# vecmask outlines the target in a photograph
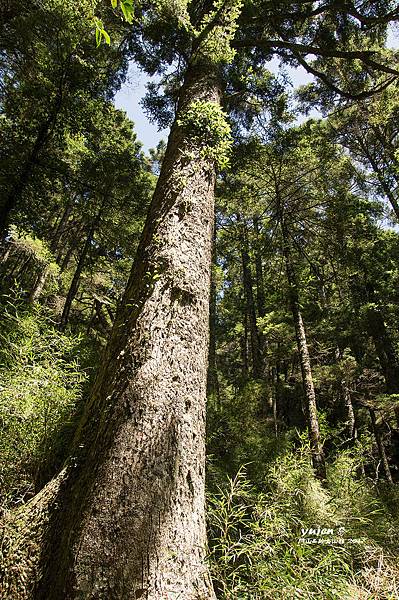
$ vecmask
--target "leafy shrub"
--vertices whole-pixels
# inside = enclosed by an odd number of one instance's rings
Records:
[[[392,599],[398,597],[398,570],[395,563],[397,519],[397,492],[392,489],[383,496],[369,481],[356,479],[358,456],[347,451],[330,467],[327,486],[323,487],[313,474],[309,448],[304,435],[300,447],[287,449],[285,454],[269,462],[269,469],[262,486],[256,485],[249,479],[244,468],[208,496],[208,513],[211,569],[218,597],[224,600],[309,599]],[[303,542],[303,531],[317,527],[332,529],[334,533],[331,539],[338,540],[342,534],[345,543],[333,542],[309,544]]]
[[[77,358],[79,350],[79,338],[64,335],[57,331],[40,307],[27,307],[10,298],[4,298],[0,308],[2,327],[0,334],[0,457],[0,505],[3,510],[23,502],[33,494],[34,490],[45,477],[44,470],[54,468],[64,458],[66,439],[70,440],[76,408],[86,376],[80,368]]]

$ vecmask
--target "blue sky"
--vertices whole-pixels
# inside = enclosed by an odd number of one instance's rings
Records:
[[[140,102],[146,92],[146,84],[152,79],[141,71],[133,64],[131,64],[127,80],[115,97],[115,106],[126,111],[128,116],[135,124],[135,129],[138,138],[142,143],[145,151],[156,146],[159,140],[163,138],[166,139],[168,135],[168,130],[158,131],[157,126],[149,121],[142,108]]]
[[[129,70],[129,74],[127,80],[115,97],[115,107],[125,110],[130,118],[135,124],[138,139],[142,142],[145,151],[156,146],[159,140],[168,136],[168,130],[159,131],[157,125],[150,122],[141,107],[140,102],[146,92],[145,85],[152,79],[142,72],[132,63]],[[289,69],[289,74],[295,88],[312,80],[302,67],[295,69]],[[392,27],[389,33],[387,47],[398,48],[399,44],[398,28],[396,26],[395,31]],[[273,59],[269,67],[271,71],[276,73],[279,68],[279,63],[278,59]]]
[[[140,104],[140,102],[146,92],[146,83],[153,80],[141,71],[132,63],[130,67],[127,80],[115,97],[115,106],[126,111],[129,117],[135,124],[138,139],[142,142],[145,151],[156,146],[159,140],[168,136],[168,130],[159,131],[157,125],[149,121]],[[295,87],[311,81],[312,78],[302,68],[296,69],[289,69],[289,73]],[[270,62],[270,70],[276,73],[279,68],[279,62],[277,58]]]

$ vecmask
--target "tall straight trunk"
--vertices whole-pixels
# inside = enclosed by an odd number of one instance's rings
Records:
[[[316,476],[323,481],[326,477],[326,471],[324,454],[320,438],[315,392],[314,387],[309,353],[305,329],[300,308],[298,283],[293,262],[289,234],[284,216],[280,217],[280,224],[283,242],[283,251],[285,262],[290,304],[294,323],[298,351],[301,369],[303,386],[306,402],[306,416],[309,434],[311,449],[313,466]]]
[[[345,377],[341,380],[341,386],[346,419],[346,424],[348,439],[350,440],[354,440],[356,436],[356,424],[354,408],[353,407],[351,395],[348,383]]]
[[[258,313],[259,317],[264,317],[266,313],[265,304],[265,298],[264,281],[262,259],[262,254],[260,249],[259,228],[259,218],[254,218],[254,226],[256,237],[257,244],[255,256],[256,282],[257,308]]]
[[[34,284],[31,289],[28,300],[29,304],[34,304],[39,298],[42,292],[46,282],[49,272],[49,265],[44,265],[36,278]]]
[[[358,138],[358,140],[366,157],[380,184],[383,191],[391,205],[397,219],[399,220],[399,204],[397,199],[395,195],[392,191],[385,177],[383,172],[379,166],[377,161],[372,155],[368,148],[367,143],[363,142],[363,140]]]
[[[5,236],[8,228],[10,215],[11,211],[18,205],[22,195],[30,181],[40,155],[46,146],[51,136],[59,114],[62,104],[62,86],[58,92],[53,106],[47,118],[41,125],[37,133],[36,138],[31,149],[23,163],[10,190],[3,200],[0,206],[0,239]]]
[[[61,239],[65,230],[67,223],[72,211],[73,207],[73,198],[69,198],[64,210],[62,214],[59,222],[55,228],[55,230],[51,236],[51,240],[50,249],[52,253],[55,253],[59,247]]]
[[[244,229],[241,238],[241,255],[242,263],[243,285],[244,289],[246,310],[248,318],[250,338],[252,365],[252,370],[254,378],[261,378],[263,375],[263,367],[259,333],[257,323],[256,311],[253,290],[253,280],[249,252],[248,241],[245,229],[246,225],[245,220],[242,224]]]
[[[388,394],[392,394],[399,393],[399,364],[397,355],[382,314],[380,310],[375,307],[370,307],[367,312],[367,325],[370,336],[372,337],[377,354],[384,376],[386,384],[386,390]]]
[[[84,228],[77,224],[74,233],[74,237],[70,242],[64,255],[62,251],[60,247],[56,258],[56,262],[60,265],[60,275],[67,269],[74,252],[78,246],[80,236],[83,232]]]
[[[367,319],[367,326],[369,334],[373,340],[376,351],[384,377],[386,385],[386,390],[387,394],[399,394],[399,363],[397,354],[393,343],[382,314],[378,307],[374,306],[368,309],[366,317]],[[398,428],[399,426],[399,405],[395,410],[395,415]],[[374,290],[370,288],[371,300],[374,296]]]
[[[255,217],[253,221],[255,235],[256,239],[255,258],[256,293],[256,299],[257,313],[260,318],[264,317],[266,313],[265,291],[262,258],[260,234],[259,218]],[[265,383],[267,396],[269,396],[269,403],[273,413],[274,421],[276,425],[276,417],[275,413],[276,405],[276,399],[273,386],[273,373],[269,368],[267,355],[268,345],[268,340],[262,331],[257,327],[262,372]]]
[[[277,410],[278,396],[280,384],[279,377],[279,371],[277,367],[273,367],[271,377],[272,381],[271,382],[272,406],[273,417],[274,427],[276,437],[278,437],[278,415]]]
[[[63,331],[68,323],[71,307],[78,290],[81,276],[94,234],[96,223],[93,223],[90,228],[80,253],[78,262],[69,288],[64,305],[59,325],[60,331]]]
[[[386,454],[384,445],[380,428],[377,422],[375,413],[374,409],[370,408],[369,410],[374,436],[376,440],[380,461],[382,465],[385,477],[390,484],[393,484],[393,481]]]
[[[240,337],[240,354],[242,366],[242,375],[244,380],[248,378],[249,372],[248,349],[248,319],[245,311],[243,318],[243,331]]]
[[[175,124],[172,129],[160,175],[132,271],[95,386],[76,436],[73,457],[59,478],[41,492],[42,496],[26,507],[29,517],[26,527],[32,527],[32,514],[38,514],[41,498],[51,503],[49,532],[46,536],[40,567],[41,578],[36,585],[35,600],[134,600],[214,600],[214,594],[205,562],[206,544],[204,499],[205,457],[205,411],[207,360],[209,336],[209,298],[213,224],[215,169],[213,163],[201,153],[201,144],[184,129]],[[193,100],[220,103],[220,85],[214,69],[197,62],[188,72],[181,92],[177,115],[178,120]],[[13,600],[20,600],[23,595],[14,594]],[[7,568],[8,577],[12,580],[13,572]],[[35,560],[29,555],[29,569]],[[43,510],[43,521],[50,512]],[[19,514],[20,528],[24,520]]]

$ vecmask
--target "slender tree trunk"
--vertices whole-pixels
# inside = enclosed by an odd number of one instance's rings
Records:
[[[49,270],[48,265],[44,265],[41,271],[37,277],[29,295],[28,302],[33,305],[39,298],[42,292],[48,276]]]
[[[379,455],[380,459],[383,469],[385,477],[390,484],[393,484],[392,474],[391,473],[388,462],[379,425],[377,424],[375,412],[371,407],[369,411],[371,419],[374,436],[376,440]]]
[[[201,154],[201,145],[186,131],[175,124],[170,135],[164,161],[134,265],[95,386],[77,434],[73,458],[58,479],[56,493],[49,484],[42,492],[43,502],[50,502],[52,507],[40,569],[41,577],[36,587],[35,600],[134,600],[214,600],[214,594],[205,562],[206,539],[204,501],[205,449],[204,445],[207,360],[209,337],[209,297],[213,223],[215,170],[210,160]],[[197,63],[188,72],[181,92],[177,118],[197,99],[218,104],[220,100],[220,87],[213,68]],[[49,515],[34,502],[28,520],[19,519],[19,527],[32,527],[33,514]],[[18,600],[23,597],[22,593],[7,597]],[[7,568],[8,577],[12,582],[13,573]],[[34,561],[29,555],[29,570]]]
[[[83,227],[79,227],[76,231],[73,239],[69,245],[66,252],[64,256],[60,248],[57,256],[56,261],[60,266],[60,275],[67,269],[73,254],[77,247],[80,236],[83,231]]]
[[[250,260],[247,235],[245,230],[246,226],[246,222],[242,222],[243,232],[241,239],[241,254],[242,262],[243,284],[246,303],[246,310],[248,318],[250,337],[253,376],[259,379],[263,377],[263,370],[262,357],[256,313],[253,291],[253,281]]]
[[[257,244],[255,256],[256,280],[257,304],[257,309],[259,317],[264,317],[266,313],[265,304],[265,300],[264,281],[262,259],[262,254],[259,247],[260,246],[259,231],[259,219],[254,217],[254,227],[256,235]]]
[[[10,212],[16,207],[19,202],[21,197],[30,181],[31,177],[40,155],[50,138],[61,108],[62,102],[62,91],[60,86],[60,90],[56,97],[54,105],[46,121],[42,123],[37,133],[37,135],[32,147],[27,157],[23,163],[9,192],[5,197],[0,207],[0,238],[3,238],[6,234],[9,223]]]
[[[96,223],[93,223],[91,226],[82,248],[76,268],[67,294],[62,313],[59,325],[60,331],[64,331],[66,326],[68,323],[72,303],[77,293],[79,287],[80,279],[93,237],[95,229]]]
[[[386,389],[388,394],[399,393],[399,365],[398,358],[384,320],[383,316],[378,308],[372,307],[367,311],[367,324],[369,333],[373,340],[380,363],[386,383]]]
[[[28,269],[33,259],[33,254],[30,254],[22,263],[22,264],[16,273],[16,278],[21,279],[24,274]],[[26,257],[26,252],[25,255]]]
[[[255,258],[256,290],[256,297],[257,313],[260,318],[264,317],[266,313],[266,308],[264,280],[261,247],[259,218],[255,217],[253,221],[256,239]],[[273,417],[275,425],[277,428],[276,413],[275,415],[276,405],[276,400],[274,384],[273,368],[270,373],[268,361],[268,341],[265,335],[257,326],[259,345],[259,349],[261,360],[262,373],[265,384],[266,394],[269,400],[270,406],[273,412]]]
[[[368,150],[367,145],[361,141],[360,142],[363,150],[380,184],[383,191],[391,205],[397,219],[399,220],[399,204],[397,199],[391,189],[384,176],[384,175],[377,162]]]
[[[99,300],[95,299],[95,311],[96,311],[98,327],[101,334],[107,338],[110,335],[112,327],[107,317],[104,313],[103,305]]]
[[[12,255],[13,264],[11,270],[8,274],[8,278],[10,279],[13,277],[14,273],[16,273],[20,266],[24,261],[24,256],[25,256],[23,252],[17,249]]]
[[[248,377],[249,373],[248,348],[248,319],[245,311],[243,318],[243,331],[240,337],[240,349],[242,368],[242,374],[245,381]]]
[[[91,308],[89,321],[87,326],[86,333],[89,334],[93,326],[94,321],[96,316],[96,300],[93,300],[92,306]]]
[[[341,380],[341,386],[346,417],[347,433],[349,440],[354,441],[356,436],[356,426],[355,415],[348,383],[345,377]]]
[[[12,241],[7,241],[9,242],[5,243],[1,249],[1,253],[0,264],[4,266],[7,262],[10,255],[12,246]]]
[[[279,381],[279,373],[277,367],[272,367],[272,386],[271,384],[272,391],[272,407],[274,427],[276,437],[278,437],[278,416],[277,407],[279,387],[280,382]]]
[[[376,307],[369,308],[366,316],[367,320],[367,326],[369,334],[372,338],[375,346],[377,355],[380,363],[386,384],[386,390],[387,394],[399,394],[399,364],[397,354],[393,344],[382,314],[380,310]],[[395,410],[395,415],[398,428],[399,426],[399,405]],[[372,298],[374,294],[372,289]]]
[[[50,248],[52,253],[55,254],[60,244],[61,238],[63,234],[69,218],[71,214],[73,207],[73,198],[69,198],[60,220],[52,236]]]
[[[304,325],[300,308],[298,284],[292,258],[291,249],[287,227],[283,216],[281,216],[280,223],[283,241],[283,248],[289,292],[289,297],[294,323],[304,391],[306,400],[306,415],[310,440],[313,466],[317,477],[323,480],[326,478],[326,471],[324,454],[320,438],[315,392],[314,387],[309,353]]]

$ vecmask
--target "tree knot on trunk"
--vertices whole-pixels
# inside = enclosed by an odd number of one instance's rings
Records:
[[[196,299],[196,295],[191,291],[187,289],[182,288],[178,286],[173,286],[171,289],[171,303],[178,302],[181,306],[186,306],[195,303]]]

